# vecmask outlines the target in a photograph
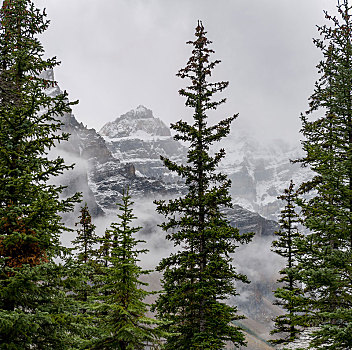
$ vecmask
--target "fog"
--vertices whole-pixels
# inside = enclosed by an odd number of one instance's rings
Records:
[[[155,212],[156,205],[153,204],[153,199],[148,199],[138,199],[133,205],[133,214],[137,217],[131,224],[131,226],[141,228],[139,232],[135,234],[135,237],[145,241],[145,243],[140,243],[137,248],[148,249],[148,252],[139,256],[141,266],[146,269],[154,270],[162,259],[168,256],[172,253],[183,248],[180,246],[174,247],[173,242],[165,239],[166,233],[158,226],[165,220],[163,216]],[[271,243],[275,236],[255,236],[253,240],[247,244],[240,245],[232,256],[234,265],[239,273],[244,273],[253,284],[260,282],[273,284],[279,276],[279,270],[283,267],[284,261],[281,257],[271,251]],[[103,217],[93,218],[92,222],[96,225],[96,232],[99,236],[103,236],[106,230],[110,228],[111,223],[120,221],[116,214],[121,214],[116,205],[116,211],[111,210]],[[64,237],[64,244],[69,245],[75,234],[70,233]],[[249,294],[245,293],[242,297],[243,300],[247,298]],[[239,287],[245,290],[246,286]],[[272,289],[268,291],[271,293]]]
[[[68,92],[72,100],[79,99],[81,103],[73,108],[76,118],[85,124],[98,130],[105,123],[141,104],[153,110],[156,116],[167,122],[190,118],[190,113],[184,106],[184,99],[178,96],[177,91],[188,83],[174,76],[185,65],[191,49],[185,42],[192,39],[197,20],[202,20],[216,52],[214,57],[223,61],[215,70],[213,80],[227,80],[231,83],[223,96],[227,97],[227,103],[211,116],[214,121],[239,112],[241,117],[234,124],[233,128],[245,128],[260,138],[274,138],[297,139],[300,127],[299,114],[307,109],[307,99],[311,95],[317,75],[315,67],[321,57],[319,50],[314,47],[311,39],[318,36],[315,25],[325,23],[323,9],[335,12],[334,1],[326,0],[257,0],[251,1],[213,0],[73,0],[34,0],[38,7],[46,7],[51,24],[41,39],[48,56],[57,56],[62,63],[55,73],[60,86]]]

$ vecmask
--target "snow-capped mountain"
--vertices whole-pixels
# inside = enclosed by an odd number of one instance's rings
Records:
[[[165,168],[160,160],[160,156],[165,156],[174,161],[181,161],[185,156],[187,149],[182,145],[173,139],[169,127],[164,124],[159,118],[154,118],[152,110],[140,105],[136,108],[124,114],[117,118],[113,122],[109,122],[102,127],[99,133],[106,141],[107,146],[113,155],[123,163],[133,163],[138,174],[145,177],[152,178],[161,178],[164,182],[177,181],[176,175],[172,174]]]
[[[299,145],[292,146],[281,140],[275,140],[265,144],[251,136],[247,130],[235,130],[214,147],[213,151],[225,148],[226,156],[220,166],[220,170],[226,173],[232,181],[231,194],[234,202],[251,211],[256,212],[269,219],[277,220],[282,204],[277,198],[289,184],[291,179],[298,184],[310,177],[308,169],[303,169],[297,164],[291,164],[290,159],[298,159],[301,153]],[[155,118],[151,110],[143,106],[138,106],[137,108],[126,113],[117,118],[112,122],[105,124],[99,132],[104,139],[111,153],[123,163],[133,163],[138,174],[149,178],[159,178],[165,182],[177,182],[178,177],[169,173],[160,160],[160,155],[177,162],[185,161],[187,148],[179,142],[172,138],[170,130],[159,118]]]
[[[160,154],[180,162],[185,155],[187,149],[171,137],[170,129],[160,120],[153,117],[152,111],[140,105],[136,110],[130,111],[103,128],[105,134],[104,138],[93,129],[90,129],[78,122],[73,114],[65,114],[62,118],[63,124],[62,131],[70,134],[69,141],[60,144],[57,148],[58,152],[71,163],[75,163],[75,170],[68,173],[60,179],[68,188],[65,194],[69,195],[77,191],[83,192],[83,201],[87,202],[92,214],[96,216],[112,211],[116,212],[116,204],[120,199],[125,188],[129,187],[133,200],[141,199],[152,205],[152,200],[156,198],[166,198],[179,195],[185,191],[184,183],[174,176],[169,174],[160,160]],[[244,209],[236,204],[233,209],[228,209],[227,214],[232,224],[239,228],[240,232],[254,232],[259,236],[270,236],[277,228],[277,224],[273,221],[265,219],[258,214]],[[50,88],[49,93],[54,94],[61,93],[58,87]],[[148,228],[150,223],[142,223]],[[52,80],[53,76],[48,77]],[[120,137],[116,135],[125,135]],[[123,126],[119,125],[120,121]],[[146,229],[146,233],[150,232]]]
[[[171,137],[170,129],[158,118],[154,118],[152,110],[140,105],[138,107],[122,115],[112,122],[109,122],[103,126],[99,133],[102,135],[106,135],[110,139],[120,139],[125,137],[143,139],[144,135],[148,139],[153,136],[167,137]]]
[[[170,186],[157,179],[151,179],[136,173],[134,164],[130,162],[124,162],[112,154],[108,148],[104,139],[93,128],[88,128],[78,121],[72,113],[67,113],[60,118],[63,123],[62,131],[70,134],[69,141],[58,144],[53,153],[53,157],[59,155],[65,159],[68,164],[75,164],[74,170],[67,172],[57,180],[62,184],[68,187],[63,195],[70,195],[76,192],[82,192],[83,198],[83,202],[87,202],[91,212],[95,216],[101,215],[110,210],[116,210],[116,204],[120,199],[125,188],[130,187],[130,193],[134,198],[143,197],[155,197],[156,194],[161,195],[171,195],[179,191],[177,185]],[[46,90],[47,94],[53,96],[61,93],[60,87],[54,85]],[[42,78],[54,81],[54,71],[50,70],[42,74]]]

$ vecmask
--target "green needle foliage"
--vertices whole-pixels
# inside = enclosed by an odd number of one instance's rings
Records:
[[[140,276],[150,274],[138,265],[139,255],[149,250],[140,249],[136,246],[146,241],[138,240],[133,236],[142,228],[138,227],[131,227],[131,222],[136,218],[133,214],[131,207],[133,203],[127,191],[122,198],[122,203],[118,204],[120,214],[117,215],[120,221],[119,223],[112,223],[103,240],[104,251],[106,255],[103,260],[107,263],[102,268],[102,274],[98,277],[99,294],[96,307],[98,327],[101,331],[100,337],[94,339],[88,349],[110,350],[114,349],[123,350],[144,350],[147,345],[157,348],[161,332],[154,326],[160,322],[146,316],[149,308],[144,299],[152,293],[143,289],[148,284],[141,281]]]
[[[274,344],[287,344],[294,341],[300,333],[302,328],[298,326],[300,322],[302,310],[302,296],[303,292],[300,286],[299,270],[297,267],[297,257],[300,252],[297,246],[297,241],[304,236],[298,232],[297,225],[300,221],[299,217],[295,210],[297,197],[292,180],[291,181],[289,187],[284,190],[284,194],[278,197],[280,199],[286,202],[284,209],[281,212],[281,217],[279,221],[280,226],[280,230],[276,232],[276,239],[272,244],[272,250],[286,260],[286,265],[280,272],[281,278],[277,281],[282,284],[274,293],[276,300],[275,304],[283,308],[286,313],[275,318],[274,330],[270,334],[279,334],[280,338],[270,341]]]
[[[75,253],[74,257],[70,256],[69,260],[71,269],[71,276],[72,282],[71,293],[67,296],[73,299],[72,303],[76,302],[79,307],[79,312],[82,335],[87,341],[100,332],[93,323],[95,311],[92,302],[97,293],[95,281],[99,272],[97,246],[100,240],[99,236],[95,234],[95,230],[96,226],[92,223],[92,219],[86,202],[80,211],[79,221],[75,224],[77,227],[77,237],[72,241],[73,249]]]
[[[95,232],[96,226],[92,223],[92,219],[86,202],[85,204],[80,210],[81,215],[79,217],[79,221],[75,225],[78,229],[76,230],[77,234],[76,238],[71,242],[74,248],[75,254],[75,258],[78,268],[83,272],[89,274],[89,270],[91,273],[97,259],[97,247],[96,247],[100,240],[99,236]],[[86,301],[87,297],[82,298]]]
[[[71,167],[65,165],[62,158],[48,159],[47,153],[56,143],[67,139],[69,135],[59,134],[61,124],[56,118],[71,109],[65,93],[52,98],[45,94],[45,89],[53,83],[40,78],[39,74],[58,65],[56,59],[43,59],[43,47],[36,37],[49,27],[44,15],[28,0],[5,0],[0,10],[0,258],[0,349],[67,349],[74,345],[76,338],[75,332],[74,305],[68,303],[66,297],[65,267],[53,261],[66,251],[61,247],[59,239],[61,233],[64,229],[59,213],[71,210],[74,202],[78,199],[77,195],[62,201],[59,197],[64,187],[49,184],[48,180],[60,174]]]
[[[192,84],[178,93],[186,98],[186,105],[194,110],[193,125],[183,121],[170,125],[177,133],[174,139],[189,142],[187,164],[179,165],[166,158],[162,158],[165,166],[183,178],[188,188],[188,192],[185,196],[165,202],[164,200],[156,201],[157,211],[165,216],[168,220],[160,226],[167,232],[167,239],[172,241],[179,250],[160,262],[158,270],[163,272],[162,286],[165,292],[157,299],[156,308],[159,318],[168,322],[163,327],[168,333],[165,349],[223,349],[228,340],[237,346],[245,344],[243,332],[231,323],[239,318],[236,307],[226,304],[227,297],[237,295],[234,285],[235,281],[248,282],[246,276],[237,273],[230,257],[239,243],[249,242],[253,234],[240,235],[238,230],[230,226],[229,222],[221,212],[222,208],[231,207],[231,198],[228,193],[230,182],[225,175],[217,171],[217,166],[226,153],[223,149],[212,155],[210,149],[211,144],[219,141],[230,132],[230,125],[237,115],[225,119],[213,126],[207,126],[207,112],[215,109],[226,100],[213,100],[213,95],[224,90],[229,82],[219,82],[213,83],[208,81],[213,69],[220,61],[211,61],[210,56],[214,51],[207,46],[211,43],[207,38],[202,22],[198,22],[195,33],[196,39],[187,43],[193,46],[192,54],[185,68],[181,69],[177,75],[182,78],[188,78]]]
[[[82,279],[75,295],[76,298],[84,303],[88,302],[88,296],[91,295],[94,290],[93,280],[97,267],[97,245],[99,242],[99,237],[95,232],[96,225],[92,224],[92,219],[87,204],[85,204],[80,210],[81,215],[79,217],[80,220],[74,225],[78,226],[76,238],[71,242],[74,247],[74,251],[76,251],[75,258],[75,268],[77,269],[77,273]]]
[[[92,219],[86,202],[85,204],[80,210],[81,215],[79,217],[80,220],[74,225],[81,227],[77,229],[77,235],[76,239],[71,242],[77,251],[78,251],[77,256],[78,261],[83,264],[86,265],[93,261],[96,254],[96,250],[95,246],[99,240],[99,235],[95,234],[95,230],[96,226],[92,223]]]
[[[333,17],[326,13],[326,17],[333,25],[318,27],[322,38],[315,41],[316,46],[322,51],[324,58],[317,66],[320,74],[320,78],[310,99],[310,109],[302,118],[303,148],[306,154],[299,162],[313,170],[315,175],[311,180],[301,185],[300,191],[310,195],[309,199],[301,199],[299,202],[303,216],[303,224],[311,231],[301,243],[304,254],[299,259],[305,290],[307,307],[310,311],[307,315],[307,321],[319,329],[314,335],[312,345],[318,349],[330,349],[339,350],[352,348],[352,192],[352,28],[351,7],[348,0],[338,1],[338,16]],[[309,120],[309,116],[314,113],[314,117]],[[321,117],[316,118],[319,112]]]

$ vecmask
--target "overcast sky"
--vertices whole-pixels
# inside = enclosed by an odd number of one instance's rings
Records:
[[[224,93],[228,101],[211,117],[214,122],[237,112],[241,115],[232,128],[245,126],[249,131],[266,138],[297,138],[300,125],[299,116],[307,107],[307,99],[312,92],[317,75],[315,67],[322,56],[312,43],[312,38],[318,36],[316,25],[325,23],[323,9],[335,11],[335,0],[34,0],[39,8],[46,8],[51,25],[41,39],[48,56],[57,56],[62,63],[54,72],[61,88],[67,90],[71,100],[79,99],[80,103],[74,107],[74,114],[79,121],[98,130],[107,122],[142,104],[153,110],[154,115],[168,123],[183,119],[189,120],[191,114],[184,105],[184,98],[178,95],[178,90],[189,82],[175,76],[178,70],[184,67],[190,55],[191,47],[184,42],[194,39],[194,30],[198,19],[202,20],[216,53],[214,57],[223,61],[215,70],[214,80],[227,80],[231,83]]]

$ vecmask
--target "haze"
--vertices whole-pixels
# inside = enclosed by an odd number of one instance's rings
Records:
[[[224,94],[228,102],[210,117],[215,121],[236,113],[241,113],[233,127],[245,128],[259,137],[268,139],[281,137],[290,140],[297,140],[300,127],[299,115],[307,109],[307,100],[312,92],[317,75],[315,66],[322,56],[312,43],[312,38],[318,36],[316,25],[325,23],[323,9],[335,12],[334,1],[322,0],[216,0],[35,0],[36,6],[46,9],[51,25],[41,39],[48,56],[57,56],[63,63],[54,71],[60,87],[68,91],[71,100],[78,99],[81,103],[73,108],[77,119],[89,127],[99,130],[103,124],[142,104],[154,111],[154,115],[168,123],[181,119],[190,120],[191,113],[184,105],[184,99],[177,94],[188,82],[174,76],[180,68],[184,67],[192,49],[185,42],[193,39],[197,20],[202,20],[216,53],[214,57],[223,61],[215,70],[214,80],[228,80],[231,84]]]

